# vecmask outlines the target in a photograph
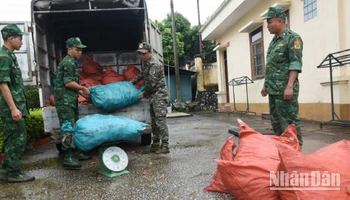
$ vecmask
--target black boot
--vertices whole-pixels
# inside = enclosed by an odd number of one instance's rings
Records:
[[[75,158],[76,158],[80,161],[89,160],[92,158],[89,156],[85,156],[87,155],[83,154],[83,152],[79,150],[77,150],[74,152]]]
[[[63,164],[64,168],[69,169],[81,169],[81,163],[79,163],[76,159],[73,154],[73,151],[67,151],[69,152],[65,152],[64,157],[64,162]]]
[[[7,182],[8,180],[8,175],[7,170],[1,168],[0,171],[0,181],[4,181]]]
[[[34,176],[30,176],[22,172],[17,173],[19,174],[13,175],[9,175],[8,178],[8,182],[11,183],[15,183],[28,182],[36,180]]]

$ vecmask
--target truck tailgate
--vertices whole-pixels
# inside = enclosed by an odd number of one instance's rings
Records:
[[[151,122],[150,112],[150,108],[148,100],[144,99],[143,99],[138,102],[138,103],[116,111],[117,112],[109,113],[107,112],[96,108],[95,106],[91,105],[80,105],[79,108],[79,118],[81,118],[88,115],[100,113],[98,114],[107,114],[127,117],[135,120],[144,122],[150,124]],[[43,113],[44,127],[45,132],[51,132],[54,130],[60,129],[59,120],[57,114],[56,109],[53,105],[49,107],[44,107],[42,110]]]

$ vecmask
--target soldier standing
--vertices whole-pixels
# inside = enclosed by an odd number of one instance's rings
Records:
[[[82,94],[85,98],[89,98],[90,93],[88,88],[85,87],[78,84],[80,76],[79,75],[78,64],[75,60],[80,58],[82,54],[82,49],[86,47],[82,43],[78,37],[69,38],[66,42],[67,54],[63,60],[59,64],[57,68],[56,74],[55,95],[55,104],[61,128],[66,120],[70,122],[73,127],[79,117],[78,108],[78,94]],[[73,136],[69,133],[65,133],[61,132],[62,140],[62,151],[64,155],[64,161],[63,166],[68,169],[81,169],[81,163],[77,162],[76,159],[81,160],[87,160],[91,158],[84,155],[81,151],[73,149]]]
[[[303,143],[300,124],[300,120],[298,116],[299,107],[298,105],[299,85],[298,74],[302,72],[302,57],[303,43],[301,37],[296,33],[288,29],[286,25],[286,14],[280,7],[270,7],[266,18],[267,20],[267,27],[270,33],[275,35],[269,46],[266,61],[267,59],[266,67],[265,82],[261,92],[262,96],[269,94],[269,104],[271,119],[273,130],[276,135],[281,135],[290,124],[295,124],[296,126],[300,147]]]
[[[5,156],[2,162],[2,165],[0,173],[0,181],[17,182],[35,181],[35,177],[27,175],[20,171],[21,165],[21,158],[24,152],[27,141],[27,134],[26,130],[25,117],[29,114],[21,70],[18,64],[16,56],[13,52],[20,49],[23,43],[22,40],[22,36],[28,34],[21,31],[17,25],[13,24],[9,24],[4,27],[1,32],[4,43],[0,51],[0,88],[1,92],[0,97],[0,114],[3,125],[3,132],[5,137],[4,146]]]
[[[144,42],[139,45],[138,51],[139,56],[144,63],[142,71],[135,79],[131,81],[133,84],[143,79],[145,80],[145,88],[143,93],[139,97],[140,99],[147,97],[150,102],[150,106],[151,124],[153,132],[153,142],[151,148],[151,152],[160,153],[169,153],[169,137],[168,128],[166,122],[166,109],[168,101],[168,93],[167,88],[165,82],[165,78],[163,65],[156,60],[152,55],[152,49],[150,44]]]

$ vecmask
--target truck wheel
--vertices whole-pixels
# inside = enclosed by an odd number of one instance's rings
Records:
[[[150,145],[152,140],[152,135],[150,134],[145,134],[141,135],[141,141],[142,145]]]
[[[63,153],[62,148],[62,144],[60,143],[56,143],[56,147],[59,152],[62,153]]]

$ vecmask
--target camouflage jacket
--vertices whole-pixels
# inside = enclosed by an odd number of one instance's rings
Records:
[[[22,112],[22,116],[25,116],[29,114],[27,103],[23,81],[21,70],[18,64],[17,59],[14,53],[10,52],[5,46],[2,46],[0,52],[0,83],[7,83],[12,96],[14,102],[17,108]],[[11,112],[6,101],[5,101],[4,97],[0,91],[0,117],[12,117]]]
[[[56,71],[55,87],[54,92],[55,90],[55,105],[58,106],[67,106],[73,108],[77,108],[78,104],[78,92],[76,91],[66,87],[65,84],[66,84],[73,81],[79,83],[79,79],[80,77],[79,75],[78,64],[74,59],[74,58],[69,55],[67,55],[59,64]]]
[[[288,83],[289,77],[289,71],[298,71],[300,74],[302,70],[302,56],[303,44],[302,40],[298,34],[293,32],[287,28],[280,36],[275,36],[271,42],[269,46],[267,54],[266,65],[265,84],[266,92],[271,95],[283,95]],[[295,81],[293,88],[294,94],[298,95],[299,91],[299,83],[298,78]]]
[[[168,94],[167,89],[165,82],[164,67],[152,56],[149,60],[145,61],[143,66],[142,68],[142,72],[131,82],[135,83],[139,81],[143,78],[145,81],[145,86],[144,93],[143,93],[145,97],[153,98],[155,97],[159,98],[166,99],[168,98]]]

